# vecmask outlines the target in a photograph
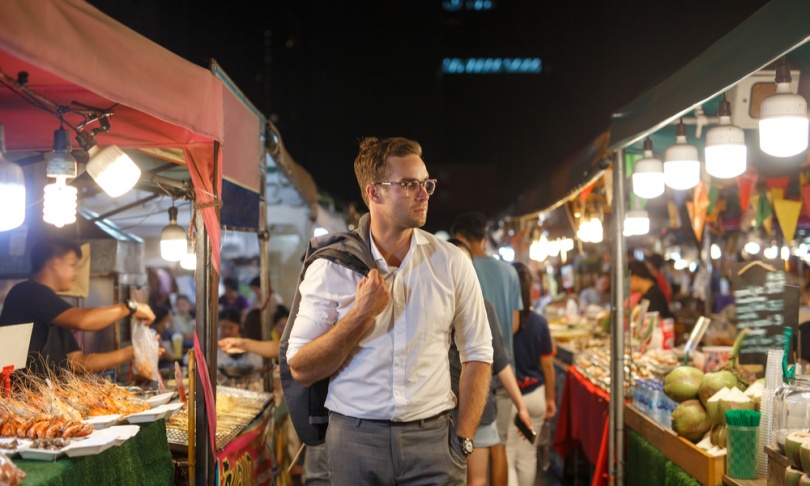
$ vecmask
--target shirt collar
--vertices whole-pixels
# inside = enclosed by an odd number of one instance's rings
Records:
[[[414,249],[418,245],[423,245],[429,243],[429,241],[425,235],[417,228],[415,228],[410,242],[410,246],[407,255],[403,260],[403,264],[407,262]],[[388,265],[384,258],[381,254],[371,234],[371,230],[369,227],[369,238],[372,256],[381,268],[387,272],[388,270]]]

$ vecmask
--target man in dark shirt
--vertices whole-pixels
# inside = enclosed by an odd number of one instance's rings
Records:
[[[67,368],[74,371],[99,372],[133,359],[134,352],[131,346],[105,353],[83,354],[73,334],[73,330],[92,331],[100,330],[125,317],[132,316],[151,322],[155,317],[148,305],[132,301],[110,306],[86,309],[74,307],[58,296],[56,292],[64,292],[72,287],[77,275],[76,265],[81,257],[81,249],[75,242],[60,238],[49,238],[35,244],[31,250],[32,278],[13,287],[7,295],[0,318],[0,326],[30,323],[34,324],[28,351],[27,366],[41,372],[44,362],[52,367]]]

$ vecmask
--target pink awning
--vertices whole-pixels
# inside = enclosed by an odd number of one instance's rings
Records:
[[[52,101],[69,107],[73,101],[100,108],[109,108],[116,104],[109,133],[100,133],[96,139],[100,145],[117,144],[124,148],[173,147],[183,148],[200,203],[210,201],[213,193],[220,194],[222,167],[214,174],[214,158],[222,160],[218,142],[224,142],[222,83],[208,71],[183,59],[128,28],[81,0],[0,1],[0,71],[13,78],[21,71],[28,72],[29,88]],[[10,90],[0,87],[0,123],[5,126],[7,149],[12,151],[51,150],[54,131],[60,124],[54,116],[25,102]],[[219,271],[219,223],[215,206],[202,210],[212,245],[214,268]],[[70,123],[78,123],[81,119],[73,115],[65,115]]]

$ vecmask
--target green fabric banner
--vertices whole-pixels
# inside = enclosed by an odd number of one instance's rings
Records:
[[[116,447],[112,447],[99,454],[71,459],[65,456],[57,461],[49,462],[26,460],[15,458],[14,463],[27,474],[24,484],[29,485],[65,486],[72,485],[80,486],[110,484],[118,486],[174,485],[174,467],[167,440],[165,420],[160,420],[152,423],[141,424],[138,434]]]

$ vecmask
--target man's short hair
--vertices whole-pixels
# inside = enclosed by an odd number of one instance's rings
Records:
[[[219,321],[227,321],[235,323],[239,326],[241,323],[241,318],[240,314],[237,310],[233,309],[224,309],[219,312]]]
[[[238,281],[234,278],[225,278],[223,282],[224,287],[231,290],[238,291],[239,287],[239,285]]]
[[[486,237],[487,220],[484,214],[479,212],[467,212],[457,216],[450,229],[451,235],[460,235],[470,240],[479,241]]]
[[[412,155],[422,156],[422,149],[419,143],[402,137],[393,137],[380,140],[374,137],[365,137],[360,142],[360,149],[354,164],[354,169],[365,205],[370,206],[366,192],[367,185],[377,182],[386,182],[391,173],[391,169],[388,163],[389,156],[401,157]]]
[[[31,250],[31,266],[33,275],[39,273],[45,266],[48,261],[53,258],[61,258],[71,252],[75,253],[77,258],[81,258],[82,252],[79,244],[72,240],[59,237],[49,237],[41,240],[34,244]]]

